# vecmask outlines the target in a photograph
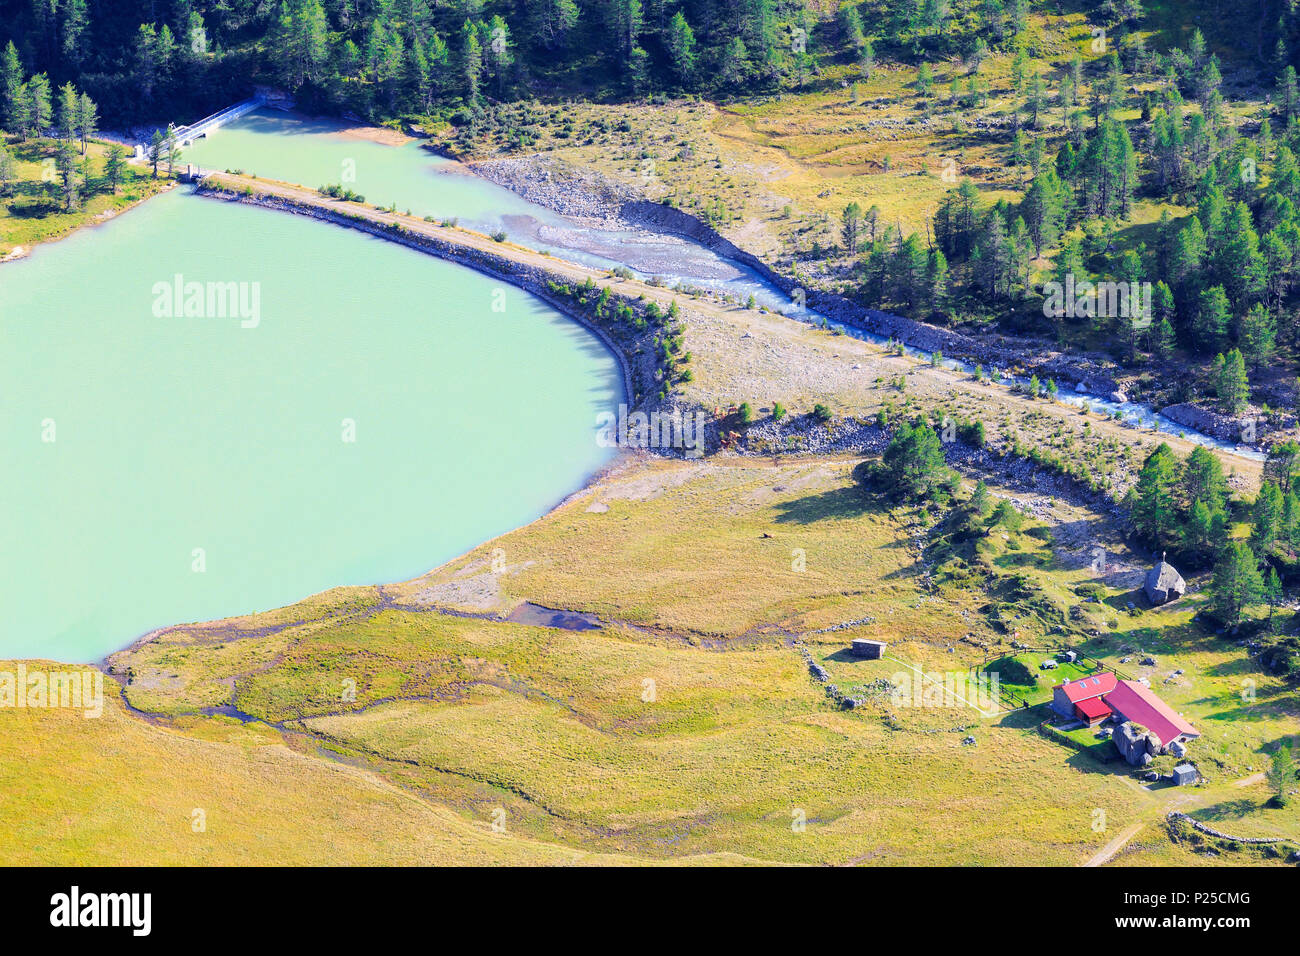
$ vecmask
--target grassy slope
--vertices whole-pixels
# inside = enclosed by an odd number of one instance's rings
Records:
[[[54,710],[0,711],[0,828],[16,837],[4,841],[0,861],[4,865],[119,865],[200,864],[309,865],[457,863],[470,864],[619,863],[616,858],[492,833],[486,820],[468,820],[399,789],[365,771],[287,749],[278,734],[261,725],[241,725],[227,718],[184,721],[184,731],[154,726],[127,712],[115,696],[109,698],[101,719],[85,719],[77,712]],[[195,833],[191,822],[194,809],[204,810],[206,830]]]
[[[656,858],[718,851],[787,862],[1082,863],[1132,821],[1158,827],[1165,809],[1260,795],[1227,787],[1261,762],[1259,748],[1300,729],[1294,700],[1245,661],[1240,650],[1186,622],[1189,613],[1118,615],[1130,584],[1114,577],[1112,606],[1097,616],[1118,626],[1086,650],[1110,663],[1134,640],[1163,657],[1152,683],[1207,734],[1193,752],[1213,783],[1195,791],[1145,791],[1117,764],[1103,766],[1041,738],[1033,728],[1042,715],[1014,713],[983,721],[967,709],[908,709],[871,696],[856,714],[833,709],[784,635],[870,615],[876,624],[806,638],[841,688],[862,688],[911,664],[934,670],[967,670],[1002,654],[969,589],[926,590],[912,548],[913,514],[870,509],[849,486],[847,462],[711,465],[651,463],[609,480],[540,521],[404,586],[385,588],[386,610],[376,589],[342,589],[276,615],[175,631],[115,659],[134,674],[129,696],[137,706],[175,712],[230,699],[241,709],[314,736],[386,777],[480,822],[501,806],[513,833]],[[991,561],[1033,574],[1053,601],[1066,602],[1069,588],[1089,578],[1087,542],[1067,535],[1082,520],[1104,536],[1102,520],[1059,506],[1045,517],[1062,533],[1056,546],[1023,534],[993,548]],[[637,623],[583,633],[436,614],[429,603],[506,611],[522,598]],[[854,662],[840,652],[855,633],[889,638],[892,661]],[[1036,618],[1018,622],[1019,640],[1048,648],[1055,639]],[[1240,677],[1259,681],[1259,705],[1240,702]],[[1263,817],[1257,825],[1294,830],[1295,816]],[[790,570],[795,546],[806,551],[807,571]],[[1091,829],[1095,808],[1107,810],[1108,831]],[[308,620],[270,635],[253,627]],[[505,571],[490,572],[494,547],[504,552]],[[796,809],[807,815],[806,833],[790,829]],[[1160,682],[1177,664],[1187,675],[1173,685]],[[660,556],[649,579],[638,555]],[[356,682],[356,702],[341,699],[346,680]],[[962,642],[969,633],[989,649]]]

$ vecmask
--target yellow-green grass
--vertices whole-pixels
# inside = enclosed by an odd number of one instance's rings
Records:
[[[1110,666],[1141,627],[1143,647],[1162,656],[1151,683],[1206,734],[1192,752],[1210,781],[1204,788],[1145,790],[1121,761],[1103,765],[1037,733],[1041,713],[1013,711],[986,718],[964,707],[918,708],[866,690],[909,670],[973,672],[1010,649],[978,611],[987,596],[974,587],[925,587],[917,562],[915,509],[888,509],[862,496],[849,477],[850,461],[789,460],[782,464],[643,462],[594,486],[547,516],[415,581],[382,589],[341,589],[275,614],[276,631],[258,617],[170,632],[115,657],[114,667],[132,672],[128,695],[135,706],[175,714],[224,702],[317,743],[478,824],[503,810],[509,830],[526,838],[659,859],[714,852],[795,863],[1083,863],[1132,822],[1157,827],[1170,807],[1221,800],[1277,740],[1300,730],[1292,694],[1253,667],[1242,650],[1187,623],[1191,609],[1119,616],[1112,605],[1088,608],[1105,634],[1084,648]],[[1099,540],[1116,547],[1104,518],[1059,504],[1045,520],[1063,539],[1049,542],[1032,524],[1004,541],[996,530],[983,557],[992,569],[1025,573],[1041,586],[1045,601],[1074,602],[1073,586],[1098,576],[1070,559],[1069,527],[1086,520]],[[583,632],[536,627],[497,620],[523,600],[598,614],[606,626]],[[801,639],[844,691],[865,697],[859,710],[841,712],[809,675],[794,642]],[[888,639],[889,659],[858,662],[843,651],[853,635]],[[1061,645],[1038,620],[1016,624],[1030,645]],[[1245,706],[1237,697],[1240,674],[1252,674],[1260,704]],[[817,634],[812,630],[870,617],[851,629]],[[1187,683],[1160,683],[1176,666],[1185,669]],[[1108,830],[1092,829],[1096,808],[1106,809]],[[1126,589],[1106,586],[1107,597],[1119,602]],[[440,614],[435,605],[483,616]]]
[[[53,140],[33,139],[23,142],[0,131],[0,137],[15,160],[16,181],[9,196],[0,196],[0,257],[19,247],[28,248],[35,244],[56,239],[79,227],[109,217],[171,184],[164,176],[153,180],[143,167],[127,166],[117,194],[110,194],[106,187],[83,198],[78,208],[66,213],[60,201],[54,163],[56,144]],[[109,144],[95,141],[88,145],[93,180],[97,190],[103,179],[104,156]]]
[[[627,479],[607,482],[577,504],[486,546],[416,582],[416,589],[429,589],[434,599],[470,578],[481,577],[499,592],[501,602],[527,598],[543,605],[588,611],[605,617],[694,636],[735,637],[749,633],[801,632],[872,614],[887,637],[959,629],[951,611],[920,600],[914,556],[898,515],[874,507],[848,476],[856,460],[818,462],[709,464],[649,463]],[[490,566],[493,549],[502,548],[508,572],[493,577]]]
[[[978,728],[979,746],[967,748],[948,726],[977,722],[960,711],[901,713],[904,730],[888,730],[877,712],[837,713],[789,647],[710,652],[676,643],[648,643],[609,631],[573,633],[391,610],[354,626],[341,626],[290,647],[272,668],[237,680],[237,706],[276,717],[324,712],[300,725],[343,753],[367,760],[392,779],[485,822],[501,807],[512,830],[528,836],[654,856],[723,852],[786,862],[1015,862],[1033,850],[1042,862],[1073,863],[1097,850],[1087,814],[1101,802],[1123,820],[1135,814],[1140,800],[1102,776],[1077,774],[1067,755],[1013,719]],[[339,700],[347,680],[356,681],[356,703]],[[804,833],[790,827],[799,811],[809,820]]]
[[[222,719],[187,721],[184,731],[156,726],[126,712],[107,681],[103,716],[92,720],[71,709],[0,709],[0,829],[7,835],[0,845],[0,865],[140,865],[557,864],[622,862],[614,856],[532,842],[515,835],[494,833],[488,820],[472,820],[417,797],[367,771],[289,749],[268,727]]]

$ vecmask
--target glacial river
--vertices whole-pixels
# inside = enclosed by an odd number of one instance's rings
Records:
[[[304,117],[272,109],[260,109],[190,146],[183,159],[206,169],[236,170],[313,187],[334,183],[347,185],[371,202],[422,215],[458,219],[462,224],[487,232],[503,228],[514,242],[579,262],[602,267],[626,266],[642,277],[660,276],[669,283],[703,287],[745,298],[752,293],[760,304],[803,321],[825,325],[857,338],[885,345],[886,339],[794,305],[788,296],[745,266],[723,258],[693,242],[678,237],[581,226],[502,187],[465,172],[459,164],[435,155],[415,141],[396,147],[364,140],[345,132],[346,124]],[[1121,419],[1132,427],[1175,435],[1246,458],[1262,459],[1259,452],[1202,434],[1163,416],[1146,403],[1120,402],[1062,387],[1057,397],[1063,402]],[[947,357],[945,366],[969,373],[975,370],[968,364]],[[1002,382],[1007,387],[1028,384],[1003,371]],[[929,358],[917,349],[905,349],[914,356]]]

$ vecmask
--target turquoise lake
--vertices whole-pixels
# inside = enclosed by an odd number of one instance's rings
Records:
[[[108,223],[36,250],[30,259],[0,267],[0,373],[2,377],[0,550],[0,656],[94,661],[152,628],[270,609],[335,586],[407,579],[545,512],[610,459],[595,441],[597,415],[622,400],[621,376],[614,358],[584,329],[523,292],[452,264],[362,234],[268,211],[189,196],[178,188]],[[234,283],[246,308],[236,315],[168,316],[179,283]]]
[[[761,302],[782,310],[794,308],[788,298],[748,269],[684,238],[627,228],[604,228],[575,222],[467,171],[462,165],[431,152],[415,140],[399,146],[380,144],[347,132],[347,124],[265,108],[247,114],[187,147],[181,161],[208,170],[233,170],[307,186],[343,185],[364,196],[366,202],[439,219],[456,219],[459,224],[485,233],[503,229],[513,242],[599,268],[626,267],[642,277],[657,276],[670,285],[678,283],[715,289],[744,299],[752,294]]]

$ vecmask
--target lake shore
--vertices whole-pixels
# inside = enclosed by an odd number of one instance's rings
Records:
[[[29,258],[36,248],[58,242],[86,228],[100,226],[137,207],[151,198],[176,186],[178,181],[162,174],[158,179],[142,176],[129,183],[131,187],[143,190],[143,194],[129,201],[124,194],[107,195],[101,192],[89,197],[88,204],[96,204],[105,199],[110,200],[108,207],[93,211],[85,206],[73,213],[54,213],[50,214],[67,220],[38,238],[13,243],[0,237],[0,265]],[[137,168],[138,164],[132,162],[132,167]]]

